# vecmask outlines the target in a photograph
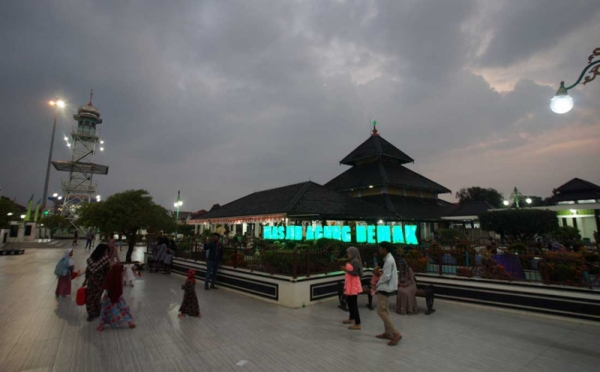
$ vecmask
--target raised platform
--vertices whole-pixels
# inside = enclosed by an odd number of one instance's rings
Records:
[[[0,256],[15,255],[20,255],[24,254],[25,250],[23,249],[14,249],[8,248],[10,249],[1,249],[0,252]]]
[[[443,299],[462,302],[541,313],[596,321],[600,321],[600,291],[581,288],[562,286],[551,286],[540,284],[454,277],[442,277],[426,274],[417,274],[417,279],[420,284],[433,284],[436,289],[435,295],[437,299]]]
[[[435,285],[435,298],[442,299],[540,313],[576,318],[595,321],[600,321],[600,291],[569,287],[549,286],[516,282],[507,282],[490,280],[443,277],[425,274],[417,274],[417,280],[420,288],[431,284]],[[322,274],[294,279],[289,277],[256,272],[224,266],[218,270],[217,284],[244,294],[273,303],[292,308],[298,308],[320,303],[337,297],[337,283],[344,278],[342,272],[326,275]],[[185,275],[190,268],[194,269],[198,278],[204,278],[206,271],[206,263],[176,258],[173,262],[173,271]],[[365,271],[365,284],[370,280],[371,272]]]

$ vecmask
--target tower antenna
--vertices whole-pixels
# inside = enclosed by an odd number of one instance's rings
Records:
[[[91,88],[90,91],[90,99],[88,105],[89,106],[93,106],[92,102],[93,96],[93,88]]]

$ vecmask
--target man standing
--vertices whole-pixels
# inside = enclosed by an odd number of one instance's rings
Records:
[[[215,285],[217,273],[218,268],[222,259],[223,253],[221,244],[219,242],[220,234],[213,232],[211,242],[205,245],[207,269],[205,277],[205,290],[209,290],[209,280],[211,280],[210,289],[218,289]]]
[[[378,270],[381,277],[376,285],[377,289],[377,313],[384,323],[385,331],[384,333],[376,336],[377,338],[390,340],[388,346],[395,346],[400,340],[402,336],[391,321],[388,306],[390,296],[396,294],[398,286],[398,277],[396,264],[391,252],[395,247],[387,242],[381,242],[379,251],[380,255],[384,259],[383,270]]]
[[[90,251],[92,247],[93,237],[92,229],[90,228],[89,228],[86,235],[86,244],[85,248],[86,250],[89,246]]]

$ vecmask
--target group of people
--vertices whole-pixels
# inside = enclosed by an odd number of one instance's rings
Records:
[[[362,261],[359,250],[355,247],[347,248],[348,263],[340,268],[345,272],[344,291],[349,309],[349,317],[341,322],[348,325],[350,330],[361,330],[361,321],[357,303],[358,295],[364,291],[370,291],[371,296],[377,295],[377,312],[384,325],[384,332],[375,337],[388,340],[388,345],[392,346],[397,345],[402,338],[401,334],[396,328],[390,317],[389,310],[389,298],[397,294],[396,312],[402,314],[416,314],[418,310],[416,303],[416,284],[413,272],[404,259],[400,259],[397,265],[393,255],[395,247],[389,243],[382,242],[378,251],[383,260],[383,264],[381,268],[377,265],[374,270],[370,288],[363,288],[361,279],[363,274]]]
[[[173,258],[176,247],[174,242],[165,237],[159,237],[153,252],[153,256],[154,262],[151,271],[157,272],[161,271],[165,274],[170,274],[171,272]]]
[[[87,320],[91,321],[100,318],[97,330],[102,332],[105,326],[118,327],[127,324],[129,328],[135,328],[131,311],[123,296],[123,288],[128,282],[132,287],[135,276],[133,272],[135,265],[131,263],[121,264],[119,256],[119,252],[114,239],[110,239],[108,244],[102,243],[97,246],[86,261],[85,279],[82,285],[86,292],[85,299],[87,314]],[[77,277],[80,272],[75,272],[72,248],[66,250],[64,255],[56,265],[55,271],[58,281],[55,293],[57,298],[71,295],[71,281]],[[179,317],[191,316],[200,317],[200,309],[195,290],[195,271],[190,269],[183,287],[184,297],[180,310]],[[170,271],[170,261],[166,269]],[[162,243],[166,244],[163,239]]]

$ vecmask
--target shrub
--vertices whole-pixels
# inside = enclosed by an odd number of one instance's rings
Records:
[[[547,210],[527,209],[511,209],[509,210],[485,212],[479,216],[482,229],[489,231],[493,231],[499,234],[504,234],[509,241],[516,242],[530,242],[535,234],[547,234],[558,229],[558,221],[556,212]]]
[[[513,243],[515,244],[511,244],[508,248],[508,250],[510,253],[522,255],[528,253],[528,246],[522,243]]]
[[[474,276],[474,274],[472,270],[466,267],[458,267],[456,270],[456,274],[457,276],[472,277]]]
[[[547,252],[542,255],[543,260],[540,264],[540,270],[544,284],[558,284],[574,286],[584,286],[584,272],[587,268],[585,266],[585,261],[583,255],[573,252]]]

